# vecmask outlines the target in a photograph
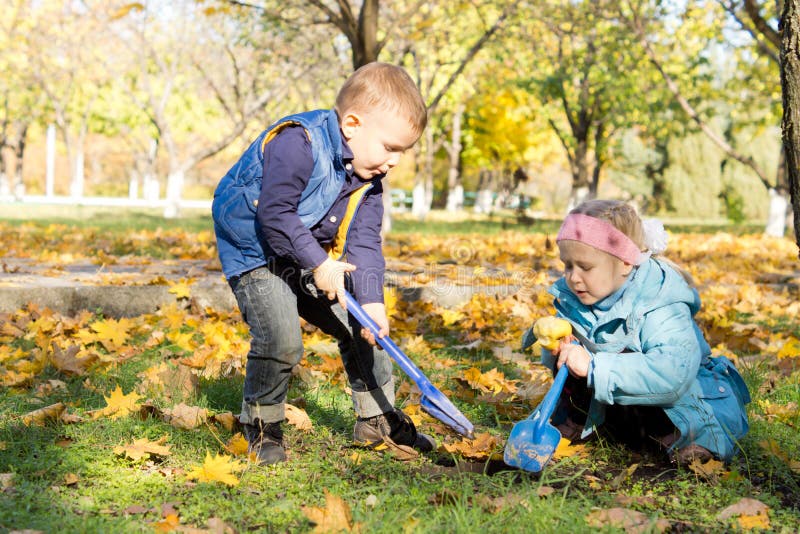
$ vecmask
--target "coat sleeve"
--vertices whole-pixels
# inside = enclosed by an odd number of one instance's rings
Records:
[[[606,404],[669,406],[678,400],[690,387],[696,378],[702,357],[702,349],[698,336],[698,330],[687,304],[682,302],[668,305],[651,311],[644,316],[639,338],[642,352],[626,352],[618,353],[602,352],[602,344],[594,355],[591,382],[596,400]]]

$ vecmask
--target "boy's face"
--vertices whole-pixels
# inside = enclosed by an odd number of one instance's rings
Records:
[[[564,276],[568,287],[584,305],[592,305],[613,293],[622,286],[632,269],[632,265],[626,263],[612,255],[581,242],[572,240],[563,240],[558,242],[561,260],[564,264]]]
[[[386,111],[375,110],[367,113],[351,111],[345,113],[341,120],[341,128],[345,138],[354,155],[353,164],[355,174],[363,180],[369,180],[386,173],[393,167],[397,165],[403,152],[412,146],[419,137],[405,118]]]

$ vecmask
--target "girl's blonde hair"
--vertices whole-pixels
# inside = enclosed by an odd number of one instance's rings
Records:
[[[647,251],[644,228],[640,217],[632,206],[622,201],[616,200],[609,200],[594,199],[583,202],[570,211],[570,214],[582,214],[606,221],[630,238],[641,251]],[[669,259],[659,255],[659,260],[667,264],[680,273],[690,286],[695,287],[693,279],[689,273]]]
[[[335,108],[340,117],[348,111],[370,112],[376,109],[402,115],[409,123],[416,134],[421,135],[427,125],[427,109],[416,83],[402,67],[386,63],[373,62],[360,67],[345,81],[336,98]]]

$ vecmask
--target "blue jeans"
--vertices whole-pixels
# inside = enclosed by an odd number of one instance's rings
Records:
[[[394,407],[395,397],[391,360],[384,350],[370,344],[362,338],[360,324],[335,301],[331,301],[314,287],[313,277],[309,271],[303,271],[295,264],[279,260],[270,260],[270,264],[229,280],[241,313],[250,330],[251,346],[247,356],[241,422],[247,424],[258,418],[265,424],[285,419],[285,402],[292,370],[301,360],[303,353],[300,317],[337,339],[342,360],[350,386],[355,413],[360,417],[370,417],[390,411]]]

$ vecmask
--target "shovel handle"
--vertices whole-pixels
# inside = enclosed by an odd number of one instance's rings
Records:
[[[566,365],[562,365],[555,377],[552,385],[539,407],[532,416],[537,418],[537,427],[541,427],[549,423],[549,420],[554,410],[559,399],[568,375],[568,369]]]
[[[375,322],[348,291],[345,291],[345,299],[347,307],[347,311],[355,317],[358,322],[372,333],[376,341],[395,361],[398,365],[410,378],[416,382],[420,381],[427,382],[427,378],[422,373],[388,336],[378,337],[380,330],[379,326]]]

